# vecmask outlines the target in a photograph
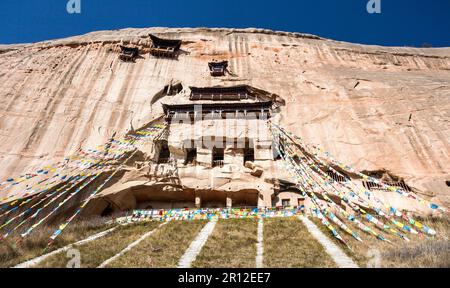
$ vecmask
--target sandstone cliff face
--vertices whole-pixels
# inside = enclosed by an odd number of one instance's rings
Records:
[[[316,36],[251,29],[242,30],[224,29],[175,29],[153,28],[95,32],[81,36],[33,44],[0,46],[0,110],[0,180],[58,161],[82,147],[94,147],[105,142],[114,132],[125,133],[132,126],[137,129],[161,114],[162,108],[151,103],[164,86],[177,80],[185,86],[204,86],[246,84],[277,94],[287,102],[281,111],[281,125],[308,141],[323,146],[337,158],[361,171],[385,170],[394,175],[404,178],[407,183],[448,206],[450,190],[445,181],[450,179],[450,48],[431,49],[397,48],[358,45],[322,39]],[[145,50],[149,43],[148,33],[153,33],[162,37],[183,39],[182,54],[177,60],[157,59],[146,53],[134,63],[119,61],[117,53],[118,45],[131,42]],[[207,64],[212,59],[229,61],[232,75],[215,79],[209,76]]]

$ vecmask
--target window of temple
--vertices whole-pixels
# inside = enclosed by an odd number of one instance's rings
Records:
[[[186,154],[185,165],[195,163],[197,156],[197,148],[187,148],[186,150]]]
[[[120,46],[121,50],[121,54],[119,56],[120,59],[124,61],[134,61],[139,55],[139,49],[136,47]]]
[[[244,166],[247,161],[254,162],[255,159],[254,154],[254,148],[245,148],[244,151]]]
[[[161,145],[161,146],[158,159],[158,164],[162,164],[167,163],[169,162],[170,154],[170,152],[167,141],[163,141]]]
[[[282,206],[285,207],[290,206],[290,199],[284,199],[280,200],[282,201]]]
[[[215,167],[222,167],[224,163],[224,148],[218,148],[214,147],[212,153],[212,166]]]
[[[213,77],[220,76],[224,76],[225,74],[225,72],[228,66],[228,61],[215,62],[215,61],[213,62],[209,62],[208,64],[210,71],[211,76],[215,76]]]

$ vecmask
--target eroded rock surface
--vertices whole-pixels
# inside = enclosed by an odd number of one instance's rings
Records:
[[[172,83],[200,87],[245,84],[279,95],[286,103],[281,109],[281,125],[309,142],[321,145],[338,159],[362,171],[384,170],[405,180],[407,184],[421,191],[422,195],[448,206],[450,188],[446,183],[450,178],[450,48],[419,49],[415,48],[368,46],[333,41],[310,35],[251,29],[178,29],[153,28],[95,32],[76,37],[33,44],[0,46],[0,179],[18,175],[57,161],[83,147],[94,147],[107,141],[114,132],[122,133],[145,125],[163,113],[159,98],[163,89]],[[182,53],[177,60],[158,59],[144,53],[135,62],[123,62],[118,59],[119,44],[135,44],[145,52],[149,45],[149,32],[163,37],[183,39]],[[218,78],[210,77],[207,64],[212,59],[229,61],[230,75]],[[186,181],[196,182],[195,171],[190,171]],[[146,181],[141,179],[137,185],[142,188]],[[242,192],[249,188],[243,183]]]

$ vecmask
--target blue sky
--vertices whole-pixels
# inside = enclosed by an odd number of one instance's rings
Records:
[[[153,26],[176,27],[234,27],[239,28],[254,27],[315,34],[323,37],[350,42],[396,46],[422,46],[425,42],[435,47],[450,46],[450,0],[381,0],[381,14],[368,14],[365,7],[369,0],[277,0],[273,1],[257,0],[146,0],[81,0],[81,14],[68,14],[65,7],[69,0],[0,0],[0,44],[34,42],[82,34],[92,31],[117,29],[131,27],[149,27]]]

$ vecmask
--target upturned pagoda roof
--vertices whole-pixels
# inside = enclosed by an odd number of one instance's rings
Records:
[[[166,39],[160,38],[154,35],[150,34],[149,33],[149,37],[151,38],[154,47],[167,48],[174,48],[175,50],[179,50],[183,41],[176,39]]]

